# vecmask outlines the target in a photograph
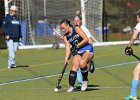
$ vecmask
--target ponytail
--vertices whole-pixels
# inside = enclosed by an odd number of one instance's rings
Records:
[[[78,19],[82,20],[81,13],[80,9],[79,11],[78,9],[76,12],[76,16],[75,14],[74,18],[80,18]]]

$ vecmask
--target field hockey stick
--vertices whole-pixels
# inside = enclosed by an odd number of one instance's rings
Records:
[[[56,84],[56,88],[54,89],[55,93],[56,91],[57,93],[60,88],[60,83],[64,74],[66,69],[68,65],[68,61],[69,61],[71,57],[71,52],[70,54],[66,62],[66,63],[63,68],[60,74]]]
[[[53,28],[54,33],[58,36],[61,37],[62,36],[57,30]]]
[[[134,54],[132,52],[132,56],[139,60],[140,63],[140,58]]]

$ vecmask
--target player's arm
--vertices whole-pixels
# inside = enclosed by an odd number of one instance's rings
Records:
[[[93,45],[93,41],[94,42],[92,38],[92,37],[87,38],[89,39],[89,43],[92,45]]]
[[[88,39],[86,35],[83,31],[79,26],[75,26],[75,29],[78,34],[84,39],[79,43],[76,45],[79,47],[83,46],[84,44],[88,42]]]
[[[134,28],[133,31],[133,33],[130,41],[128,45],[128,47],[132,47],[130,46],[133,44],[137,37],[139,33],[138,29]]]
[[[63,40],[65,44],[65,50],[66,48],[65,55],[65,64],[70,54],[70,44],[67,39],[65,35],[63,38]]]
[[[83,30],[88,38],[89,43],[90,43],[92,46],[94,41],[89,30],[85,27],[83,27]],[[82,29],[82,28],[81,27],[81,29]]]
[[[125,49],[125,54],[131,56],[133,53],[133,49],[132,51],[131,45],[133,44],[137,37],[139,33],[138,29],[134,28],[133,31],[133,33],[129,43]]]

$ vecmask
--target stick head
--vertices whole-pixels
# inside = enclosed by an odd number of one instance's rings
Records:
[[[54,35],[56,35],[60,37],[63,36],[55,29],[53,29],[54,33]]]

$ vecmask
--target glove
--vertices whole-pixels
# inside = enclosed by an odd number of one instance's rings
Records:
[[[133,53],[133,51],[131,47],[126,47],[125,50],[125,54],[131,56]]]
[[[77,49],[79,48],[75,45],[73,45],[71,49],[71,52],[74,57],[77,53]]]

